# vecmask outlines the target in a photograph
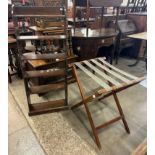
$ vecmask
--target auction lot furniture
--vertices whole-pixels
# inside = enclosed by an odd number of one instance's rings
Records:
[[[86,29],[87,28],[76,28],[75,33],[73,33],[72,37],[73,45],[73,49],[74,53],[78,55],[80,60],[90,59],[92,58],[96,58],[98,53],[99,48],[104,46],[105,47],[109,47],[110,58],[110,62],[112,65],[114,54],[115,49],[114,47],[115,43],[115,39],[118,33],[113,29],[107,28],[108,29],[101,28],[103,29],[88,29],[88,35]]]
[[[118,20],[118,24],[119,34],[117,39],[117,43],[116,47],[117,45],[116,56],[116,65],[118,62],[119,56],[122,50],[126,48],[132,47],[132,48],[135,54],[137,51],[137,44],[140,45],[140,44],[133,39],[127,37],[127,35],[136,33],[137,31],[137,29],[135,25],[132,20],[125,19],[123,20]]]
[[[137,57],[137,61],[133,64],[129,66],[134,66],[138,64],[141,59],[144,60],[145,60],[146,64],[146,69],[147,67],[147,32],[140,32],[142,33],[137,33],[130,35],[127,36],[127,37],[142,41],[145,41],[145,47],[140,47],[139,50]],[[146,50],[141,50],[141,48],[144,48]],[[143,46],[142,42],[141,45]]]
[[[55,62],[43,60],[29,60],[27,66],[29,70],[36,70],[47,69],[51,67],[62,67],[64,59],[61,59],[57,62]],[[50,22],[46,23],[47,24],[43,23],[47,26],[46,27],[32,26],[29,27],[30,30],[36,35],[43,35],[60,34],[58,35],[63,34],[62,29],[58,28],[55,31],[55,27],[57,26],[59,26],[55,24],[57,23]],[[71,28],[69,27],[67,28],[68,38],[68,44],[69,48],[67,50],[67,61],[68,63],[72,63],[76,61],[78,57],[73,53],[72,46],[72,41]],[[36,84],[42,84],[47,82],[45,81],[51,80],[49,79],[51,78],[45,79],[38,78],[32,81]],[[56,50],[61,47],[58,46],[62,43],[57,42],[57,46],[54,46],[53,43],[50,46],[54,49],[52,50]],[[41,44],[42,43],[38,43],[34,46],[36,46],[36,53],[38,52],[37,50],[38,49],[41,47],[42,49]],[[43,52],[43,50],[40,51]],[[48,44],[47,46],[49,46]]]
[[[21,72],[18,59],[17,44],[16,39],[12,36],[8,36],[8,54],[9,62],[8,66],[10,66],[8,69],[8,79],[11,84],[12,81],[11,76],[18,75],[20,78],[21,76]],[[10,71],[11,68],[11,73]]]
[[[67,67],[67,56],[68,42],[67,23],[65,7],[63,4],[62,6],[56,7],[49,7],[29,6],[31,7],[23,6],[14,6],[13,9],[13,17],[15,25],[17,42],[20,61],[20,65],[24,79],[25,88],[28,106],[29,111],[29,115],[34,115],[39,114],[56,111],[68,109],[68,101],[67,96],[68,98],[67,89],[67,76],[68,72]],[[52,19],[53,23],[57,23],[59,26],[58,28],[62,30],[63,34],[42,35],[38,35],[24,36],[20,35],[20,30],[18,26],[18,18],[22,18],[23,20],[29,18],[35,18],[33,19],[42,18],[48,18]],[[33,52],[25,53],[25,50],[23,46],[23,42],[30,41],[41,41],[46,41],[51,42],[54,40],[60,40],[63,42],[63,46],[59,49],[57,51],[53,51],[48,49],[45,50],[41,53],[35,53]],[[58,62],[63,59],[64,59],[62,67],[54,67],[46,69],[29,71],[27,70],[26,65],[30,60],[44,60],[54,62]],[[35,94],[39,94],[46,93],[52,91],[56,91],[61,89],[64,91],[64,97],[61,98],[56,100],[39,103],[32,103],[31,96],[31,95]],[[38,78],[45,78],[47,77],[51,77],[55,78],[55,77],[65,79],[62,81],[57,81],[50,83],[42,85],[35,85],[31,84],[31,79]],[[60,23],[64,23],[62,24],[60,26]]]
[[[137,77],[125,72],[122,70],[118,69],[110,64],[103,59],[105,58],[95,58],[97,59],[92,59],[79,62],[72,64],[69,65],[72,69],[73,74],[76,80],[80,93],[82,100],[82,101],[76,104],[71,107],[72,110],[82,105],[84,105],[88,119],[90,123],[95,140],[98,147],[101,148],[101,146],[97,132],[97,130],[98,130],[107,126],[117,121],[122,120],[124,126],[127,133],[130,133],[130,131],[122,109],[117,96],[117,93],[126,89],[127,88],[139,83],[141,81],[145,79],[145,77]],[[96,127],[95,128],[94,122],[89,109],[88,104],[94,99],[98,97],[101,97],[99,100],[103,99],[109,96],[113,95],[115,101],[120,115],[113,119],[107,122]],[[85,96],[84,87],[84,83],[81,83],[80,78],[78,75],[78,70],[75,68],[78,68],[84,74],[85,74],[94,80],[101,88],[100,89],[92,93],[94,94],[87,96]]]
[[[74,0],[73,3],[73,17],[74,21],[73,40],[73,51],[78,55],[80,60],[83,60],[92,58],[96,58],[98,53],[99,49],[106,49],[109,47],[108,51],[110,52],[106,55],[110,55],[110,63],[112,64],[115,48],[115,39],[118,33],[117,30],[117,23],[119,11],[119,7],[122,2],[122,0],[114,0],[116,1],[110,0],[84,0],[82,1],[78,0]],[[113,29],[109,29],[105,21],[107,22],[106,18],[107,18],[110,17],[110,19],[115,20],[115,26]],[[77,20],[82,22],[85,21],[84,27],[79,27],[80,25],[76,29],[76,22]],[[94,18],[91,13],[95,9],[97,12],[95,19],[96,18],[94,22],[92,22],[92,17]],[[78,10],[82,10],[79,16],[77,12]],[[104,51],[105,50],[101,50],[101,55],[103,55]],[[116,9],[116,13],[115,14],[114,8]]]

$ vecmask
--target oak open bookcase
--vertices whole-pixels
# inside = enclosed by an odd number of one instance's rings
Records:
[[[68,52],[68,37],[67,26],[68,24],[66,18],[66,6],[62,4],[61,6],[50,7],[44,6],[13,6],[13,18],[15,26],[16,32],[17,43],[19,56],[21,70],[23,75],[26,94],[29,112],[29,115],[33,115],[62,110],[68,109],[67,78],[68,71],[67,68],[67,58],[70,56]],[[56,32],[48,35],[46,34],[38,35],[20,36],[20,30],[18,26],[18,19],[22,19],[22,21],[26,20],[35,19],[33,20],[40,19],[44,18],[49,18],[53,23],[53,32]],[[40,41],[49,42],[54,40],[64,42],[61,48],[57,49],[57,51],[53,51],[47,52],[45,51],[41,53],[31,52],[26,53],[25,49],[23,46],[23,42],[31,41]],[[64,90],[64,98],[58,99],[60,100],[49,101],[41,103],[32,103],[31,95],[36,94],[43,94],[52,91],[56,91],[61,89]],[[35,61],[40,60],[46,61],[50,61],[54,63],[59,63],[60,60],[64,64],[59,67],[53,67],[46,69],[38,70],[34,70],[28,71],[26,65],[31,60]],[[48,78],[46,77],[55,78],[63,78],[63,80],[50,83],[42,85],[34,85],[29,81],[36,78]],[[61,30],[61,33],[57,33],[57,31],[57,30]]]

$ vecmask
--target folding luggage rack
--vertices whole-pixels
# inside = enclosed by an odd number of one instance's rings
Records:
[[[78,85],[82,101],[76,104],[71,107],[72,110],[82,105],[84,105],[90,124],[95,138],[96,143],[99,148],[101,148],[101,145],[97,134],[97,130],[105,127],[117,121],[122,120],[126,131],[128,133],[130,133],[130,131],[126,120],[122,109],[117,96],[116,94],[121,91],[138,83],[145,79],[145,77],[137,77],[123,71],[113,66],[105,61],[104,58],[95,58],[97,59],[92,59],[75,63],[71,64],[70,65],[71,68],[74,76]],[[103,99],[111,95],[113,95],[115,101],[120,115],[113,119],[107,122],[96,127],[95,126],[90,112],[88,106],[88,102],[89,102],[98,97],[100,96],[103,95],[103,97],[99,98],[99,100]],[[84,95],[84,91],[83,86],[77,73],[77,67],[85,74],[91,78],[102,87],[102,88],[98,90],[91,95],[87,96]]]

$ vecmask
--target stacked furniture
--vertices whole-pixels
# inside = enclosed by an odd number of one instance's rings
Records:
[[[25,6],[14,6],[13,9],[13,17],[15,25],[16,33],[16,37],[17,41],[20,64],[24,80],[26,94],[29,112],[29,115],[33,115],[62,110],[67,109],[68,109],[68,101],[67,96],[68,98],[67,89],[67,65],[68,37],[67,27],[66,12],[66,6],[62,4],[61,6],[53,7],[33,6],[29,7]],[[41,35],[21,36],[20,34],[20,30],[18,26],[18,18],[22,18],[23,20],[27,20],[27,18],[34,18],[35,20],[39,18],[44,18],[44,17],[52,19],[53,23],[57,24],[56,31],[57,27],[62,30],[63,34]],[[47,50],[42,53],[37,53],[33,52],[25,53],[25,48],[21,45],[23,45],[23,42],[32,41],[46,41],[61,40],[63,43],[61,48],[56,51],[51,51]],[[50,101],[41,103],[32,103],[31,96],[31,95],[36,94],[43,94],[52,91],[56,91],[61,89],[65,90],[64,91],[64,98],[57,100]],[[32,71],[27,70],[27,66],[28,62],[34,60],[40,60],[49,61],[55,63],[60,61],[63,60],[63,65],[60,67],[53,67],[40,70],[30,70]],[[43,85],[34,85],[31,81],[31,79],[42,78],[46,78],[48,77],[52,77],[53,79],[57,78],[58,79],[62,79],[61,81],[59,80],[53,80],[52,83],[48,83]]]

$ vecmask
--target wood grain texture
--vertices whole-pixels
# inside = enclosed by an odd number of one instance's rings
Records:
[[[62,69],[56,70],[50,69],[52,70],[48,69],[50,70],[46,70],[32,71],[26,71],[24,77],[27,78],[43,77],[51,77],[54,76],[52,77],[59,76],[63,76],[65,73],[66,72]]]
[[[142,32],[140,33],[136,33],[131,35],[127,35],[127,37],[137,39],[143,40],[147,40],[147,32]]]
[[[47,54],[40,54],[30,53],[27,53],[23,54],[23,57],[21,57],[25,60],[41,60],[56,59],[60,59],[65,58],[65,54],[63,53],[59,53],[55,54],[51,53]]]
[[[88,0],[90,1],[90,5],[93,6],[100,6],[98,7],[102,6],[105,7],[116,6],[120,6],[123,1],[124,0]]]
[[[32,86],[29,88],[31,94],[48,93],[46,92],[55,91],[61,89],[65,88],[64,87],[64,81],[63,83],[51,84],[46,85]]]
[[[76,63],[77,68],[78,67],[86,74],[94,80],[101,86],[104,88],[106,89],[104,90],[110,91],[108,90],[112,90],[111,89],[108,84],[107,84],[104,82],[99,78],[92,73],[80,64]]]
[[[55,40],[60,39],[61,41],[61,39],[63,40],[67,37],[64,35],[53,35],[49,36],[51,35],[47,36],[45,36],[41,35],[43,36],[38,35],[34,35],[32,36],[20,36],[16,38],[19,40]]]
[[[147,139],[146,139],[135,149],[137,150],[133,151],[134,152],[130,155],[146,155],[147,153]]]
[[[61,11],[60,7],[53,7],[37,6],[33,6],[29,7],[25,6],[14,6],[13,9],[13,15],[17,17],[18,16],[27,16],[32,15],[37,16],[35,15],[39,16],[43,16],[41,15],[45,16],[49,16],[52,15],[50,16],[57,15],[62,15],[62,9]]]

